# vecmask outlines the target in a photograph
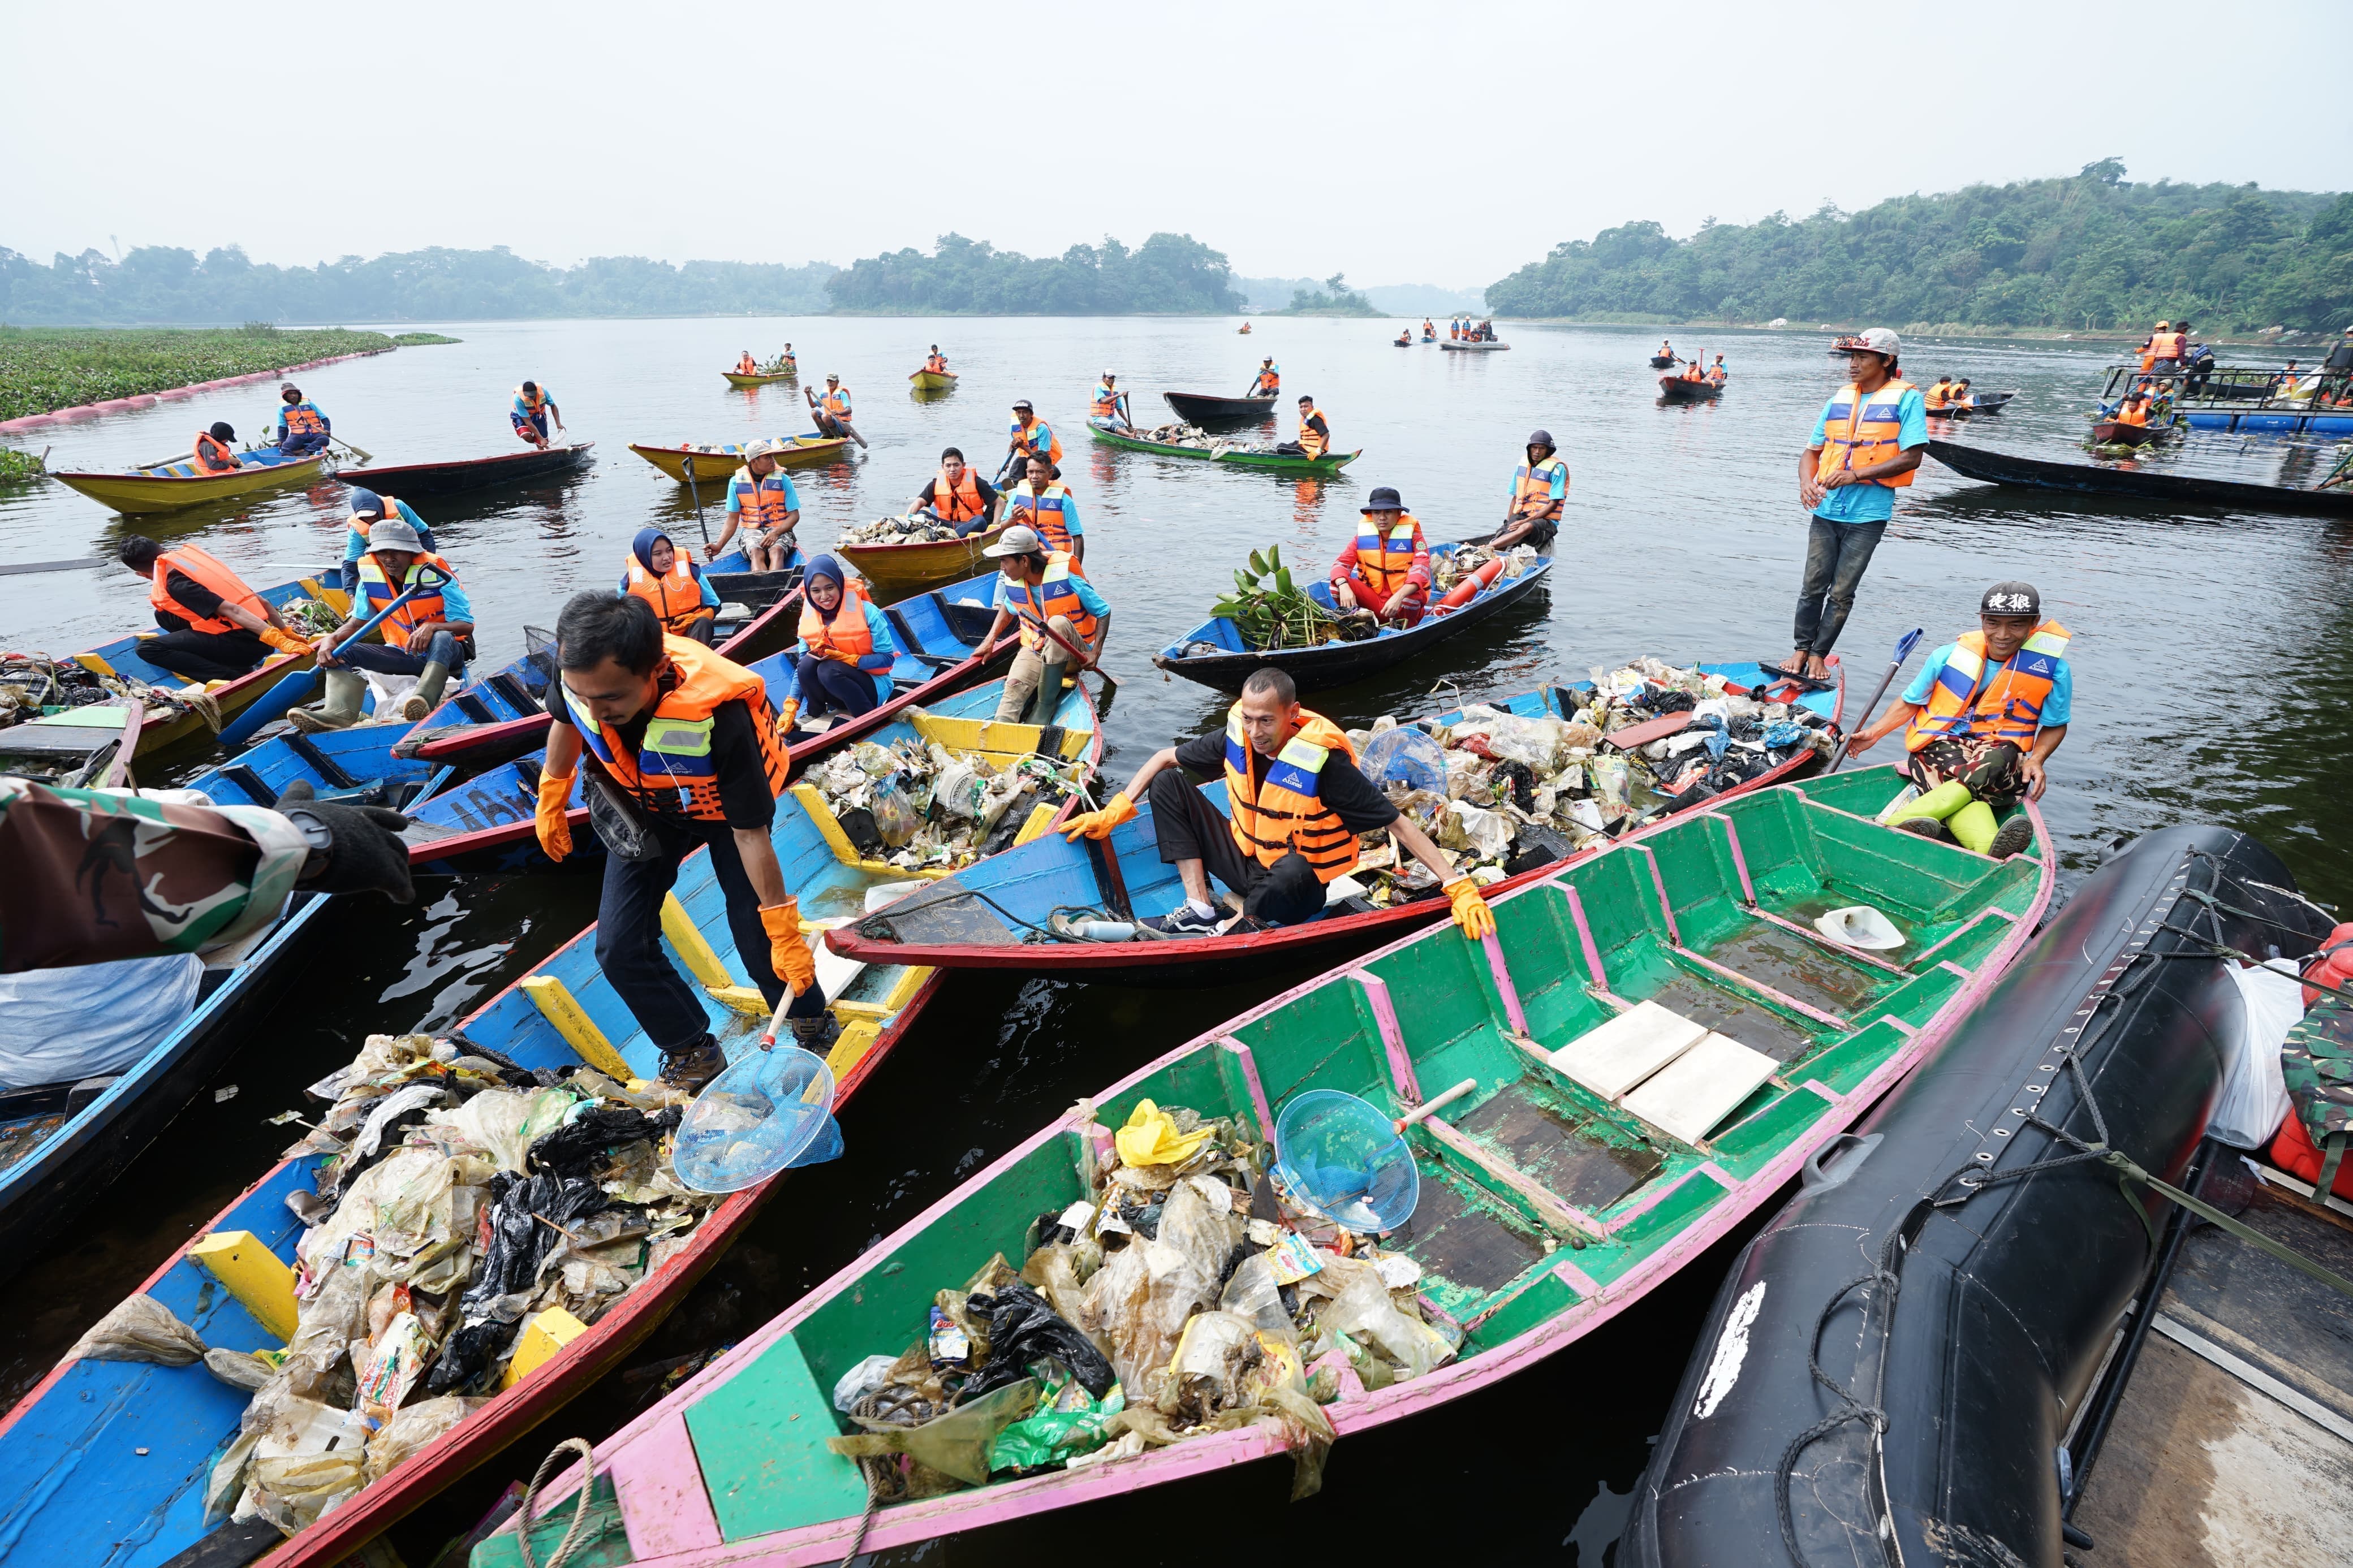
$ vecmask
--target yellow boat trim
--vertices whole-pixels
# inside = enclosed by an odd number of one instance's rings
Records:
[[[626,1061],[580,1006],[559,977],[543,974],[527,977],[520,983],[520,988],[582,1060],[624,1084],[636,1076]]]
[[[662,932],[694,979],[715,994],[722,989],[734,986],[733,978],[673,891],[664,895],[660,921]]]
[[[188,1247],[186,1257],[205,1268],[265,1331],[281,1341],[290,1342],[296,1330],[299,1312],[293,1270],[248,1231],[212,1232]]]

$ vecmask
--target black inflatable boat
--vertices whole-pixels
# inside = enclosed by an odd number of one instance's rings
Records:
[[[1725,1283],[1642,1480],[1617,1559],[1621,1568],[1778,1564],[1957,1568],[2060,1568],[2066,1445],[2136,1291],[2149,1274],[2169,1205],[2082,1146],[2114,1148],[2161,1180],[2179,1181],[2201,1136],[2229,1039],[2244,1026],[2244,1006],[2213,945],[2303,957],[2329,929],[2268,848],[2232,830],[2195,826],[2147,834],[2090,878],[1972,1016],[1867,1121],[1825,1147],[1808,1166],[1800,1192],[1745,1251]]]

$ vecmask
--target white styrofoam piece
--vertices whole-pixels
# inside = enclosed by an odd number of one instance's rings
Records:
[[[1548,1058],[1554,1068],[1612,1102],[1692,1047],[1708,1032],[1705,1027],[1655,1003],[1645,1001],[1559,1047]]]
[[[1711,1032],[1623,1099],[1623,1108],[1685,1143],[1699,1144],[1717,1123],[1772,1076],[1778,1065],[1774,1058],[1718,1033]]]

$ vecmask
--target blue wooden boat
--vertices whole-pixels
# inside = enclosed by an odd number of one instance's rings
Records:
[[[1237,693],[1252,671],[1270,666],[1284,669],[1300,691],[1317,690],[1363,679],[1407,659],[1526,598],[1546,578],[1552,562],[1548,544],[1530,567],[1514,578],[1493,584],[1461,607],[1440,615],[1434,609],[1410,628],[1383,627],[1376,636],[1357,641],[1335,640],[1314,647],[1250,651],[1231,619],[1215,616],[1179,637],[1153,657],[1153,663],[1165,671],[1220,689]],[[1337,612],[1327,580],[1308,583],[1303,591],[1322,607]],[[1432,561],[1462,547],[1459,542],[1431,544]]]
[[[1050,835],[991,858],[829,934],[827,943],[839,952],[877,963],[895,958],[946,968],[1006,968],[1062,979],[1165,984],[1192,983],[1212,965],[1222,981],[1291,962],[1335,963],[1335,951],[1366,948],[1448,916],[1445,899],[1431,897],[1366,910],[1331,906],[1317,919],[1289,926],[1157,942],[1092,942],[1055,937],[1052,916],[1059,910],[1104,910],[1116,919],[1157,917],[1172,911],[1185,896],[1175,867],[1160,860],[1150,803],[1136,802],[1137,815],[1100,845]],[[1704,673],[1724,676],[1731,693],[1799,704],[1835,726],[1841,716],[1843,668],[1833,658],[1831,689],[1808,692],[1769,677],[1755,662],[1697,665]],[[1569,717],[1591,683],[1541,688],[1492,705],[1521,717]],[[1706,804],[1802,776],[1819,765],[1818,754],[1808,749],[1739,786],[1709,797]],[[1560,869],[1556,860],[1522,870],[1486,889],[1491,896]],[[1221,779],[1200,787],[1223,814],[1226,785]],[[1456,710],[1428,721],[1449,724],[1462,717]]]

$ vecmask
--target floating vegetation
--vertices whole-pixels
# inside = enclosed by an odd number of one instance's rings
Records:
[[[391,341],[398,347],[427,346],[460,343],[463,340],[437,333],[422,331],[413,331],[394,334]]]
[[[310,361],[389,348],[393,341],[381,333],[332,329],[292,331],[258,327],[233,331],[46,329],[0,328],[0,420],[153,393],[207,381],[276,370]]]
[[[26,482],[41,477],[46,471],[39,456],[0,446],[0,483]]]

